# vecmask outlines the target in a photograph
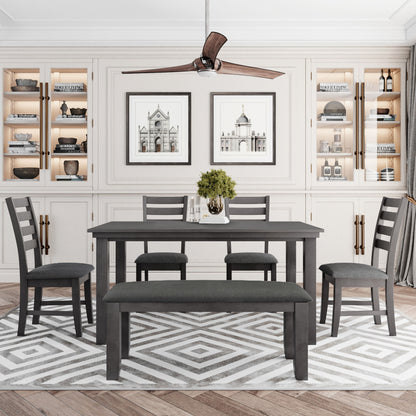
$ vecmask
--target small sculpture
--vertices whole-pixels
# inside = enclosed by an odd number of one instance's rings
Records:
[[[60,109],[62,113],[62,117],[67,117],[67,114],[66,114],[68,110],[68,107],[65,101],[64,100],[62,105],[61,105]]]

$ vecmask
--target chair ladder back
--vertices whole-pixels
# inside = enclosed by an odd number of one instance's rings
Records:
[[[178,219],[179,217],[181,221],[186,221],[188,204],[188,196],[143,196],[143,221],[149,221],[156,220],[156,218],[149,218],[149,216],[154,217],[164,217],[159,220]],[[148,254],[148,241],[144,241],[144,252]],[[185,253],[185,241],[181,241],[181,253]]]
[[[405,198],[391,198],[383,197],[376,224],[373,242],[373,246],[371,264],[376,267],[379,267],[379,254],[380,250],[387,251],[386,272],[391,278],[393,275],[395,255],[400,228],[403,219],[406,203]],[[389,221],[393,223],[385,226],[384,221]],[[382,235],[388,238],[386,239],[381,239]],[[391,211],[392,207],[395,211]],[[386,210],[387,207],[391,210]]]
[[[259,196],[237,197],[231,200],[229,198],[225,198],[225,215],[231,220],[233,216],[244,216],[248,221],[250,216],[261,216],[264,218],[260,219],[256,218],[256,220],[263,221],[269,221],[270,211],[270,195],[265,196]],[[232,251],[231,241],[227,241],[227,252],[229,255]],[[268,253],[269,247],[269,242],[265,240],[265,253]],[[244,205],[248,205],[248,207],[244,207]]]
[[[25,278],[28,272],[27,251],[33,250],[34,260],[34,266],[38,267],[42,265],[39,237],[36,219],[34,213],[33,206],[29,197],[18,198],[6,197],[6,202],[11,220],[16,241],[18,253],[20,273],[21,279]],[[30,225],[20,225],[24,221],[28,221]],[[17,211],[18,208],[24,208],[24,211]],[[25,239],[26,236],[30,236],[30,239]]]

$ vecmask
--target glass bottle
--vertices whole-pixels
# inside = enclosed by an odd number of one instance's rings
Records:
[[[381,76],[379,78],[379,91],[382,92],[386,91],[386,82],[385,78],[383,74],[383,69],[381,69]]]
[[[321,168],[321,173],[322,177],[330,177],[331,175],[331,167],[329,165],[328,160],[325,160],[325,162],[323,166]]]
[[[339,164],[338,160],[335,160],[335,165],[333,167],[333,176],[336,177],[342,177],[342,166],[340,165]]]
[[[388,75],[386,79],[386,91],[388,92],[392,92],[393,90],[393,80],[391,76],[391,71],[392,70],[388,69]]]

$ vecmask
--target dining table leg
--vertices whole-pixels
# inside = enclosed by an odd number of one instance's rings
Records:
[[[287,241],[286,244],[286,281],[288,282],[292,282],[296,283],[296,241]]]
[[[303,246],[303,286],[304,288],[312,298],[312,302],[309,303],[309,345],[316,345],[316,238],[305,238]]]
[[[109,289],[109,241],[104,238],[97,238],[96,265],[96,345],[106,344],[106,306],[103,298]]]
[[[126,245],[125,241],[116,241],[116,268],[115,272],[116,276],[116,283],[122,283],[126,281]]]

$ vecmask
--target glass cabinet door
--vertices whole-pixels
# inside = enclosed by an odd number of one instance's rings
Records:
[[[44,114],[43,110],[42,93],[43,85],[40,81],[40,68],[19,68],[3,68],[3,153],[3,170],[2,175],[3,181],[10,182],[16,181],[39,182],[40,172],[42,168],[42,139]]]
[[[401,85],[401,68],[378,68],[364,69],[364,89],[363,94],[364,98],[361,110],[361,146],[362,152],[361,159],[361,168],[365,170],[365,182],[401,182],[401,153],[402,129],[401,122],[404,115],[400,113],[402,108]]]
[[[354,181],[354,132],[356,123],[355,118],[355,95],[354,68],[317,68],[316,73],[316,169],[317,181],[335,181],[339,182]]]
[[[50,73],[50,136],[46,145],[50,153],[50,181],[67,181],[79,183],[87,181],[87,162],[88,148],[87,144],[88,132],[88,68],[51,68]]]

